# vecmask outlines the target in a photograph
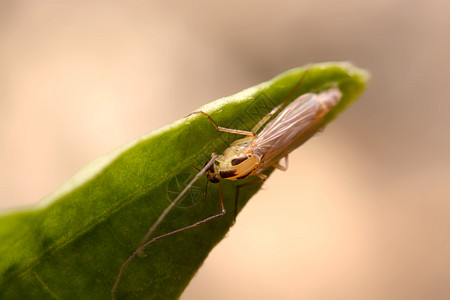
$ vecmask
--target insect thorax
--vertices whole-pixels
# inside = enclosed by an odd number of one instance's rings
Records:
[[[261,162],[261,156],[252,152],[249,148],[241,145],[236,145],[228,148],[224,151],[223,155],[218,156],[216,160],[217,163],[215,167],[216,173],[219,173],[220,178],[230,180],[236,180],[243,179],[251,175],[256,171]]]

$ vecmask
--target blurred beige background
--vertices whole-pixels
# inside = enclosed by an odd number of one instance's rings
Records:
[[[261,82],[289,68],[312,62],[348,60],[371,71],[373,78],[367,92],[320,135],[290,156],[290,168],[286,173],[276,172],[247,206],[225,240],[215,249],[183,295],[182,299],[447,299],[450,295],[450,7],[449,1],[312,1],[189,1],[3,1],[0,8],[0,208],[36,203],[57,188],[88,162],[133,139],[180,118],[203,104]]]

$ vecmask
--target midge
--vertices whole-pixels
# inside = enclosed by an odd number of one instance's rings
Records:
[[[317,94],[311,93],[304,94],[285,107],[277,116],[268,123],[271,117],[286,105],[290,96],[281,104],[274,109],[257,123],[251,131],[246,131],[221,127],[217,125],[209,115],[201,111],[194,112],[188,115],[201,114],[208,118],[216,130],[236,134],[247,136],[235,141],[220,155],[213,153],[212,157],[172,203],[168,206],[149,230],[143,240],[144,244],[133,253],[122,266],[111,291],[113,299],[121,277],[126,266],[147,247],[158,240],[192,228],[225,215],[226,212],[222,192],[222,179],[231,180],[240,180],[255,175],[257,179],[237,186],[235,201],[234,216],[236,218],[239,189],[245,186],[263,182],[267,177],[263,172],[271,166],[283,171],[288,169],[288,154],[306,141],[318,131],[323,125],[324,117],[340,100],[342,95],[338,88],[333,88]],[[216,214],[190,225],[148,240],[151,235],[174,206],[178,203],[197,180],[206,173],[208,181],[219,184],[219,191],[220,213]],[[291,92],[291,95],[300,84],[302,79]],[[267,123],[267,125],[257,134],[260,128]],[[284,158],[284,167],[279,161]]]

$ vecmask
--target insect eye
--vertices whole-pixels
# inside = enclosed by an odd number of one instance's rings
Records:
[[[210,164],[212,165],[206,170],[206,172],[213,173],[214,175],[215,171],[214,164]],[[205,167],[208,163],[207,161],[205,164]]]
[[[220,180],[216,177],[213,177],[209,178],[209,181],[212,183],[218,183],[219,181]]]

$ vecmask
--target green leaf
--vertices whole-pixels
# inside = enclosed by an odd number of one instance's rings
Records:
[[[110,299],[110,292],[121,265],[136,249],[148,229],[186,184],[197,172],[192,166],[202,168],[213,152],[221,153],[234,140],[241,137],[232,134],[217,132],[205,116],[198,115],[182,119],[136,140],[89,164],[40,205],[26,211],[18,212],[0,217],[0,299]],[[309,91],[318,92],[337,85],[343,93],[342,101],[326,116],[325,123],[331,121],[363,91],[368,80],[368,73],[347,63],[321,63],[290,70],[270,80],[231,96],[220,99],[202,107],[220,126],[248,130],[273,108],[284,100],[291,91],[295,91],[295,97]],[[170,299],[179,297],[210,251],[226,234],[233,221],[233,214],[228,212],[224,217],[156,242],[145,251],[146,257],[137,257],[125,270],[117,291],[117,298],[156,299]],[[203,177],[170,213],[157,230],[154,236],[188,225],[219,212],[219,206],[217,185],[210,184],[206,200],[203,193],[206,181]],[[233,212],[235,189],[235,182],[224,181],[225,205],[229,212]],[[239,210],[261,186],[255,185],[241,190]],[[307,74],[299,87],[294,89],[307,68]]]

